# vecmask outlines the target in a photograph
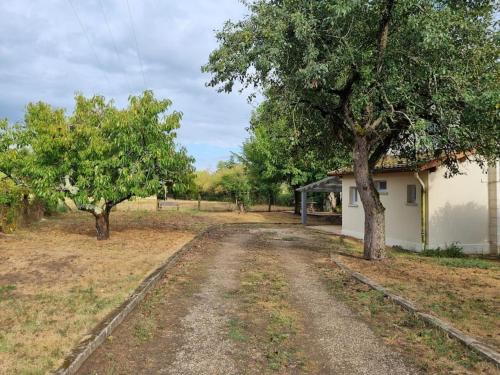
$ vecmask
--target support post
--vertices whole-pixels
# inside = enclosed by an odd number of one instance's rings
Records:
[[[301,194],[301,221],[303,225],[306,225],[307,223],[307,193],[306,191],[302,191]]]

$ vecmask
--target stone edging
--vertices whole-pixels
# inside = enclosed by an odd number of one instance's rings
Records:
[[[500,354],[483,343],[455,328],[449,324],[434,316],[426,313],[422,311],[411,302],[398,295],[392,293],[385,288],[381,286],[362,274],[352,270],[348,267],[331,253],[330,256],[331,260],[345,272],[355,279],[384,294],[384,296],[420,318],[428,324],[443,331],[448,335],[459,341],[467,347],[471,349],[493,363],[500,368]]]
[[[121,305],[113,311],[96,327],[90,332],[90,337],[80,343],[65,360],[62,366],[54,372],[58,375],[68,375],[75,374],[85,361],[104,341],[114,330],[134,309],[144,298],[149,290],[151,290],[165,274],[170,269],[176,264],[181,257],[192,249],[194,242],[202,237],[209,232],[222,226],[219,223],[208,227],[200,232],[192,239],[173,254],[159,267],[149,275]]]

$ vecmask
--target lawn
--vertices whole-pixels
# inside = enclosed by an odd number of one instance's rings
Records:
[[[352,269],[361,273],[398,294],[411,300],[427,312],[438,316],[463,331],[478,338],[500,352],[500,261],[496,259],[477,258],[469,257],[461,258],[427,257],[412,253],[395,249],[388,249],[389,259],[379,262],[370,262],[362,259],[362,245],[360,241],[333,236],[333,250],[342,262]]]
[[[111,217],[111,240],[98,242],[95,238],[93,217],[87,213],[70,213],[57,215],[10,235],[0,235],[0,374],[43,374],[58,367],[69,352],[107,314],[122,303],[149,273],[156,268],[170,255],[191,239],[201,230],[211,224],[233,222],[298,222],[298,217],[284,213],[254,213],[240,214],[229,212],[217,213],[188,211],[135,212],[112,212]]]

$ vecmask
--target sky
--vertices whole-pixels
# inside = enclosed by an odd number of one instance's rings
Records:
[[[251,112],[255,105],[249,104],[245,95],[237,93],[223,94],[205,86],[210,76],[201,72],[200,67],[205,64],[211,51],[217,47],[214,30],[219,29],[227,19],[238,20],[244,16],[246,10],[238,0],[1,0],[0,5],[0,113],[0,118],[6,118],[13,122],[22,121],[25,105],[36,100],[72,110],[74,94],[79,91],[86,95],[99,94],[116,101],[118,106],[125,106],[129,94],[138,94],[147,89],[152,89],[158,98],[169,98],[174,102],[171,108],[184,113],[181,128],[178,132],[178,142],[187,147],[189,153],[195,157],[197,169],[215,169],[218,161],[228,158],[233,150],[237,152],[245,138]]]

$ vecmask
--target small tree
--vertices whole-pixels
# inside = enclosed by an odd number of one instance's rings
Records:
[[[236,83],[242,83],[244,87],[260,87],[289,106],[288,112],[302,113],[311,118],[320,118],[321,134],[351,150],[356,183],[365,213],[364,256],[368,259],[382,259],[385,255],[385,211],[373,181],[372,173],[377,162],[390,151],[407,157],[410,162],[417,162],[423,158],[441,157],[452,173],[458,172],[458,151],[478,150],[478,162],[498,157],[500,152],[497,104],[499,100],[498,81],[499,73],[498,2],[493,0],[475,1],[431,0],[355,0],[343,1],[321,0],[256,0],[246,2],[250,14],[239,22],[227,22],[217,36],[221,46],[212,53],[204,70],[213,73],[210,86],[219,86],[221,91],[231,92]],[[307,122],[304,127],[315,127],[314,122]]]
[[[250,203],[249,197],[250,191],[250,186],[244,165],[236,163],[232,158],[228,163],[221,162],[215,175],[215,185],[214,190],[216,193],[228,195],[233,199],[240,213],[242,213],[247,209]]]
[[[107,101],[101,96],[86,98],[80,94],[75,97],[75,108],[72,116],[66,116],[64,109],[56,109],[42,102],[28,105],[24,123],[17,126],[15,141],[16,149],[28,150],[20,174],[28,176],[32,187],[39,195],[73,199],[79,210],[89,212],[95,217],[97,240],[109,239],[109,217],[111,208],[133,196],[142,197],[157,194],[161,185],[169,181],[184,183],[190,179],[193,173],[192,158],[188,157],[184,148],[177,150],[174,142],[176,135],[175,131],[180,125],[181,116],[179,112],[165,113],[171,105],[170,100],[157,100],[151,91],[146,91],[142,96],[130,96],[128,107],[124,109],[117,109],[112,101]]]

